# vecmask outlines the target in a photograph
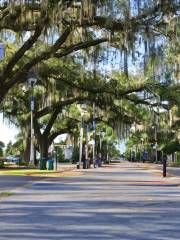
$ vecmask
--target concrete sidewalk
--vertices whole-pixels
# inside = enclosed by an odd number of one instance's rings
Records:
[[[31,240],[80,239],[95,239],[140,240],[168,240],[180,239],[180,179],[176,177],[171,177],[163,179],[157,169],[149,169],[142,164],[134,163],[122,163],[97,169],[79,170],[85,174],[78,176],[47,179],[34,182],[26,188],[17,190],[14,195],[5,199],[0,201],[0,239],[5,240],[13,239],[24,240]]]

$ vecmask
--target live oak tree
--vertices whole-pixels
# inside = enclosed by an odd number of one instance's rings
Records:
[[[49,75],[48,82],[52,79],[58,83],[62,83],[75,91],[78,91],[85,95],[90,94],[92,99],[98,98],[97,105],[104,101],[104,112],[111,110],[116,111],[121,116],[127,115],[127,108],[122,107],[124,103],[128,104],[144,104],[149,105],[149,103],[134,93],[144,92],[145,84],[144,80],[132,87],[129,83],[132,79],[129,68],[130,54],[134,60],[144,59],[145,74],[146,73],[147,57],[154,54],[155,45],[162,36],[171,39],[177,37],[177,30],[172,28],[172,18],[174,18],[175,26],[177,26],[178,5],[178,1],[159,1],[145,0],[123,1],[90,0],[78,1],[45,1],[8,1],[1,6],[1,16],[0,29],[2,34],[1,38],[5,43],[11,41],[7,46],[8,53],[1,64],[0,89],[0,95],[1,109],[3,109],[3,105],[8,93],[13,94],[13,88],[27,80],[28,72],[32,69],[38,73],[39,69],[39,65],[52,62],[51,66],[54,71],[46,70]],[[126,87],[122,90],[122,85],[117,82],[117,79],[111,79],[109,81],[99,81],[96,73],[88,82],[88,77],[79,78],[75,81],[66,74],[60,74],[56,67],[52,67],[60,59],[64,60],[66,56],[72,55],[77,60],[79,56],[79,50],[84,49],[88,55],[87,60],[86,68],[91,65],[90,58],[91,54],[98,62],[100,57],[92,54],[90,47],[95,46],[102,43],[105,53],[107,49],[117,49],[122,52],[123,60],[123,70],[125,74]],[[49,119],[52,127],[52,120],[58,115],[56,108],[51,108],[49,113],[51,116]],[[137,47],[145,49],[141,52],[136,52]],[[51,90],[56,93],[56,85],[54,84]],[[46,94],[42,93],[41,100],[46,98]],[[104,64],[104,54],[100,64]],[[49,126],[44,133],[49,133]],[[146,56],[146,60],[138,55]],[[131,123],[134,118],[132,113],[131,116]],[[95,68],[99,64],[95,61]],[[120,77],[121,82],[124,77]],[[139,82],[138,77],[135,82]],[[80,64],[85,65],[84,61]],[[115,100],[118,105],[114,104]]]
[[[119,1],[93,0],[89,1],[87,0],[81,1],[77,0],[73,1],[43,0],[45,1],[3,1],[1,7],[1,21],[0,28],[6,39],[12,38],[17,40],[16,33],[22,35],[20,43],[17,46],[17,50],[3,62],[0,81],[1,85],[0,92],[0,102],[2,102],[8,91],[16,84],[25,80],[29,71],[41,62],[53,57],[60,58],[81,49],[87,48],[108,41],[119,42],[119,38],[116,38],[116,32],[121,35],[121,44],[127,55],[128,50],[133,38],[135,39],[137,35],[143,33],[148,29],[148,32],[163,32],[168,24],[167,20],[171,14],[177,14],[178,1],[155,1],[149,0]],[[37,52],[35,55],[30,56],[31,50],[37,47],[38,41],[43,38],[47,41],[47,48]],[[10,29],[15,34],[9,34]],[[101,34],[100,38],[96,37]],[[20,62],[25,64],[19,65]]]
[[[60,134],[71,131],[74,127],[78,128],[72,118],[67,121],[65,125],[60,116],[63,108],[75,102],[79,101],[88,100],[91,107],[95,100],[96,105],[101,111],[101,116],[99,116],[97,120],[109,122],[111,127],[115,127],[114,123],[122,122],[131,123],[133,118],[133,114],[128,113],[128,109],[123,109],[122,106],[117,106],[112,102],[114,101],[113,96],[117,98],[118,96],[120,101],[128,95],[128,100],[130,97],[129,93],[136,91],[135,87],[132,86],[132,89],[127,91],[122,89],[119,91],[113,92],[111,89],[111,84],[103,85],[103,81],[99,76],[99,80],[94,82],[89,73],[84,74],[84,83],[80,82],[79,74],[79,65],[67,59],[68,64],[58,62],[58,64],[48,62],[39,67],[39,79],[34,93],[36,97],[36,107],[34,117],[34,123],[38,149],[40,150],[42,156],[47,157],[49,147],[54,139]],[[30,92],[27,88],[25,92],[22,91],[22,84],[20,89],[16,88],[11,90],[11,91],[4,106],[4,113],[11,118],[13,116],[22,130],[25,142],[25,146],[24,159],[29,160],[30,134],[30,112],[29,104]],[[55,73],[60,77],[59,81],[55,81],[57,80],[52,78]],[[69,80],[73,78],[73,81],[69,84]],[[137,89],[138,92],[141,88]],[[125,101],[121,104],[124,105]],[[76,69],[72,68],[72,65]]]

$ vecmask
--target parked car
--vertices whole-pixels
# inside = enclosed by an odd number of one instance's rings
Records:
[[[13,156],[6,156],[5,159],[7,162],[11,162],[13,158]]]
[[[6,161],[11,162],[17,164],[19,164],[20,161],[20,157],[18,156],[7,156],[6,159]]]
[[[125,158],[121,156],[122,157],[113,157],[111,160],[111,162],[121,162],[125,160]]]
[[[13,156],[12,162],[18,164],[19,164],[20,160],[20,157],[19,156],[15,156],[14,158]]]

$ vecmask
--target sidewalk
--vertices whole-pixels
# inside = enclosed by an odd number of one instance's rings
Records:
[[[179,239],[180,233],[180,187],[178,183],[180,178],[174,177],[162,178],[158,169],[151,169],[144,165],[139,163],[122,163],[95,169],[75,170],[77,176],[46,179],[32,182],[28,187],[15,191],[13,196],[8,197],[0,202],[0,223],[1,227],[0,236],[1,240],[17,239],[18,240],[68,240],[66,239],[79,240],[89,239],[98,240],[113,240],[175,240]]]

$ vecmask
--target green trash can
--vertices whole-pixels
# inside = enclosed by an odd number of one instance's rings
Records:
[[[46,159],[47,158],[44,157],[40,158],[40,170],[46,170],[47,169],[46,166]]]
[[[54,160],[50,159],[47,161],[48,167],[47,166],[48,170],[54,170]]]

